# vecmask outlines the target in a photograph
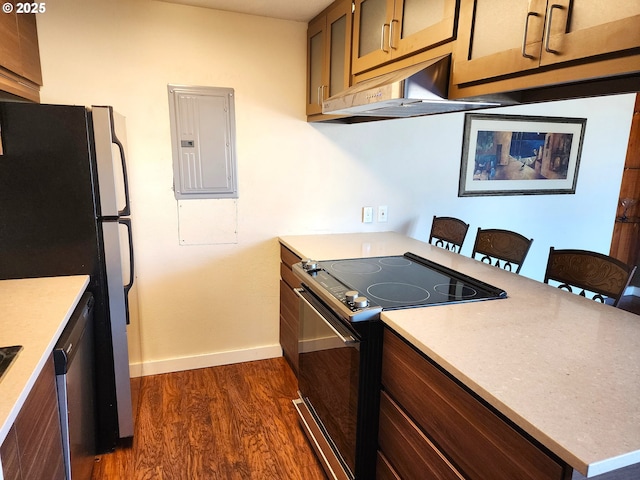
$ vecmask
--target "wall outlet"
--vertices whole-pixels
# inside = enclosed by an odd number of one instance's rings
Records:
[[[367,206],[369,207],[363,207],[362,212],[362,222],[365,223],[372,223],[373,221],[373,207]]]
[[[387,222],[387,207],[386,205],[384,206],[378,206],[378,216],[377,221],[380,222]]]

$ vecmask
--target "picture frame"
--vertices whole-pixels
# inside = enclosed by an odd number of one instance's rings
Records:
[[[458,197],[498,195],[575,194],[576,185],[586,122],[586,118],[549,117],[466,113],[465,117]]]

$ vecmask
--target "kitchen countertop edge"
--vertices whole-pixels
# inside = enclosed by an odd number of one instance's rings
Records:
[[[49,359],[56,344],[87,287],[89,283],[89,276],[77,274],[77,276],[6,280],[0,280],[0,304],[3,308],[3,317],[0,321],[0,327],[5,328],[7,321],[12,321],[12,334],[6,346],[20,344],[24,348],[18,355],[0,383],[0,440],[2,444],[42,370]],[[59,311],[51,315],[39,315],[38,325],[19,325],[20,301],[26,302],[27,298],[21,298],[19,291],[32,292],[37,289],[50,294],[58,295],[56,302]],[[31,342],[26,337],[30,334],[38,339]],[[30,299],[31,304],[39,302],[40,298]],[[49,306],[48,302],[42,302],[43,308]],[[20,329],[24,331],[24,335],[15,332]],[[4,347],[5,336],[3,331],[2,342]],[[33,334],[34,329],[39,329],[38,334]],[[20,336],[24,340],[17,340]],[[7,387],[10,381],[12,385]]]

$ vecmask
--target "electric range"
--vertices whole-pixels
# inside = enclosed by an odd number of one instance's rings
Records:
[[[411,253],[405,255],[323,261],[305,260],[293,266],[293,272],[302,281],[302,287],[295,290],[299,297],[298,380],[299,398],[294,400],[300,422],[329,478],[336,480],[367,480],[375,476],[382,351],[383,325],[379,320],[383,310],[424,307],[505,298],[505,291]]]

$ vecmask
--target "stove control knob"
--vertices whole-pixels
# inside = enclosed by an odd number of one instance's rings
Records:
[[[317,262],[314,260],[309,259],[306,259],[302,260],[302,266],[303,270],[308,271],[316,270],[317,268]]]
[[[360,297],[355,298],[353,303],[356,308],[365,308],[369,306],[369,301],[366,297],[362,296],[358,296]]]
[[[345,294],[345,298],[346,302],[350,303],[354,303],[355,300],[358,296],[359,298],[359,292],[354,290],[350,290],[352,291],[347,291]]]

